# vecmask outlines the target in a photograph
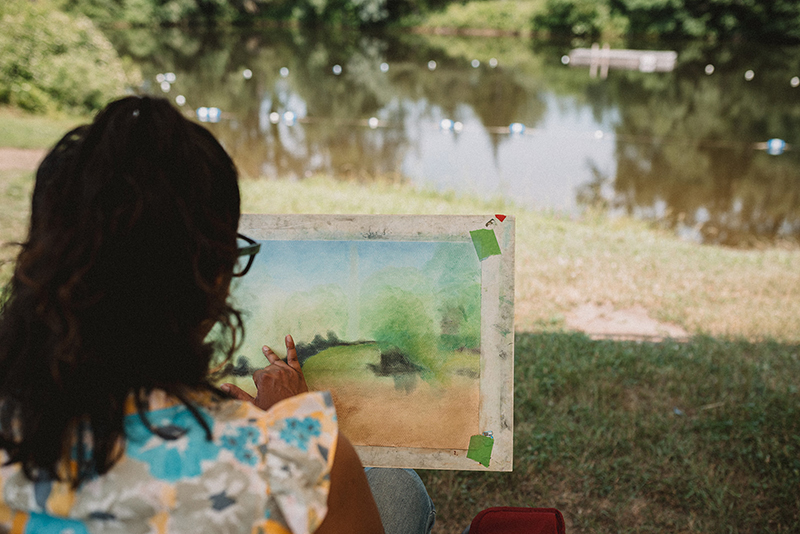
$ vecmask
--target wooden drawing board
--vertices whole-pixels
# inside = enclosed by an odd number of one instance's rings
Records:
[[[342,431],[350,438],[365,466],[502,471],[512,470],[513,433],[514,291],[514,220],[513,216],[283,215],[243,214],[239,231],[262,244],[251,271],[232,285],[233,302],[244,311],[245,341],[234,362],[239,376],[224,378],[245,389],[254,390],[249,372],[265,364],[259,348],[265,343],[281,354],[285,334],[293,334],[310,388],[331,390]],[[471,436],[491,433],[493,444],[488,467],[467,456]]]

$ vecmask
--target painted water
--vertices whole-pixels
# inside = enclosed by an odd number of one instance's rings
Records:
[[[243,175],[263,179],[301,179],[323,172],[347,180],[397,180],[428,188],[511,200],[522,205],[576,215],[589,206],[654,221],[691,240],[737,246],[800,240],[800,47],[763,48],[749,44],[625,44],[626,49],[666,49],[678,52],[674,68],[662,73],[644,65],[633,69],[577,66],[566,61],[571,49],[592,43],[555,43],[508,37],[466,37],[345,33],[317,34],[270,28],[266,29],[125,31],[110,35],[120,52],[132,59],[142,72],[142,90],[167,96],[214,131],[234,157]]]

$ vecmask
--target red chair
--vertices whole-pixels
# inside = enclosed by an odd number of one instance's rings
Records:
[[[499,507],[492,507],[479,512],[464,533],[465,534],[565,534],[565,524],[563,516],[559,510],[551,508]]]

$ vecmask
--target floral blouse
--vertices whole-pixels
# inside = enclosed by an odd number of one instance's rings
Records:
[[[330,475],[338,433],[335,411],[329,393],[313,392],[286,399],[265,412],[248,403],[231,400],[213,400],[210,395],[202,396],[200,413],[213,431],[214,441],[207,441],[205,431],[185,406],[157,390],[150,398],[149,424],[178,437],[169,441],[150,432],[132,407],[125,419],[126,445],[125,455],[105,474],[83,483],[76,491],[67,482],[27,480],[18,463],[0,467],[0,532],[19,534],[91,534],[200,533],[303,534],[315,531],[326,514]],[[5,452],[0,450],[0,462],[6,463]]]

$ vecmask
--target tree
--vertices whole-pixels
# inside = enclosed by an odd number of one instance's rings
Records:
[[[32,3],[26,0],[6,0],[0,7],[0,19],[3,30],[0,34],[0,102],[10,104],[29,111],[40,112],[57,109],[65,109],[80,112],[90,112],[101,108],[110,100],[123,94],[129,81],[118,56],[111,44],[87,17],[70,15],[53,9],[48,4]]]

